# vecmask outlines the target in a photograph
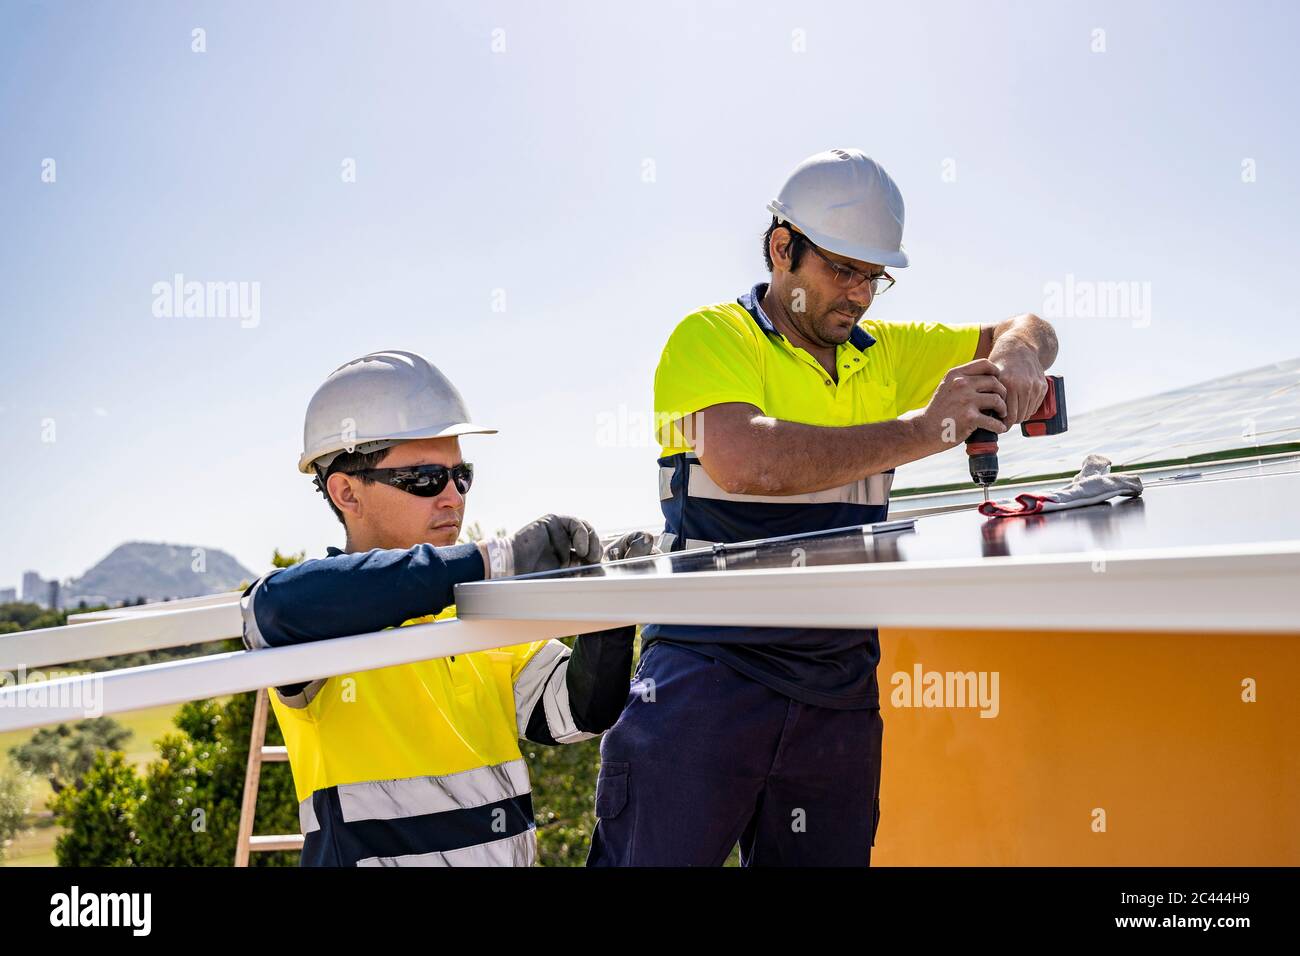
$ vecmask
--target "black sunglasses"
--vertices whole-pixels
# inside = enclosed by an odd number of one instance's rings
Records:
[[[368,469],[342,473],[367,478],[389,485],[410,494],[422,497],[435,497],[443,491],[449,480],[453,481],[458,491],[463,495],[470,489],[473,478],[473,464],[466,462],[449,468],[443,465],[433,464],[393,468]]]

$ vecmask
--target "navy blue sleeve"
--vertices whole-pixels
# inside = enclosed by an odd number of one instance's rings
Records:
[[[411,618],[437,613],[454,603],[454,584],[484,579],[484,565],[476,543],[441,548],[424,543],[407,550],[376,550],[313,559],[276,571],[256,581],[244,593],[241,603],[244,621],[244,644],[252,649],[296,644],[371,632],[398,625]]]

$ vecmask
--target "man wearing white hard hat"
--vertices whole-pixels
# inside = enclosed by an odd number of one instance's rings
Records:
[[[978,427],[1001,433],[1036,410],[1046,391],[1044,370],[1056,358],[1056,337],[1047,322],[1027,313],[993,325],[877,321],[866,313],[909,260],[901,242],[905,209],[900,191],[883,167],[858,150],[837,149],[811,156],[797,167],[767,209],[773,214],[762,245],[770,278],[733,300],[701,309],[682,320],[667,340],[655,377],[656,420],[669,422],[659,460],[664,550],[677,550],[884,521],[895,467],[953,448]],[[876,630],[651,626],[645,627],[637,684],[654,686],[654,695],[633,694],[604,740],[590,865],[719,865],[739,842],[744,865],[868,865],[880,815],[881,716],[876,674],[879,650]]]
[[[578,637],[573,650],[556,640],[358,672],[274,689],[272,704],[289,752],[305,839],[302,863],[307,866],[530,865],[537,855],[529,782],[517,738],[548,744],[583,741],[607,729],[620,711],[631,667],[634,627]],[[495,432],[473,423],[461,395],[436,367],[412,352],[388,351],[369,354],[335,369],[308,406],[299,469],[313,478],[346,532],[345,547],[260,578],[243,595],[244,642],[251,649],[277,647],[426,622],[454,615],[453,588],[457,583],[599,562],[603,556],[595,530],[575,517],[547,515],[506,538],[457,545],[474,471],[461,455],[460,436]],[[611,548],[620,557],[649,553],[650,540],[627,536]]]

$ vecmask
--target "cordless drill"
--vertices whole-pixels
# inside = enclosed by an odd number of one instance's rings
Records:
[[[1067,417],[1063,377],[1050,375],[1045,377],[1049,388],[1040,407],[1019,426],[1024,436],[1054,435],[1067,431]],[[970,473],[973,481],[981,486],[985,501],[989,501],[989,487],[996,481],[998,473],[998,434],[983,428],[972,431],[966,442]]]

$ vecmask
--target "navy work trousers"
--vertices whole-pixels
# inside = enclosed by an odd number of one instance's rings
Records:
[[[721,866],[739,840],[742,865],[868,866],[879,817],[879,787],[883,722],[879,710],[835,710],[797,702],[698,652],[658,641],[642,657],[622,716],[603,738],[596,802],[597,821],[588,866]]]

